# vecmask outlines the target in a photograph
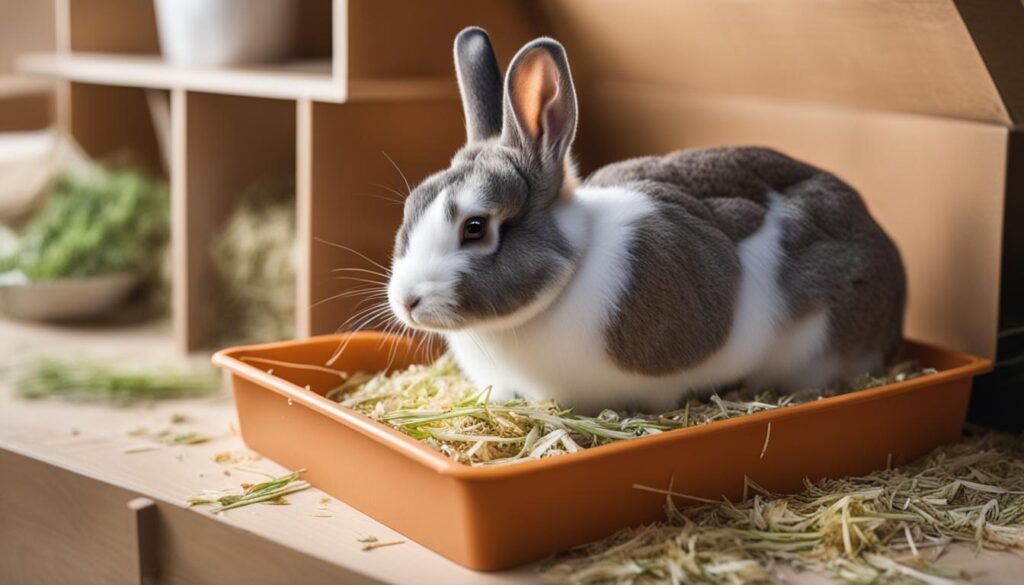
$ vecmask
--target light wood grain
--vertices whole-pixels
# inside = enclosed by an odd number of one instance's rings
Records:
[[[311,259],[314,242],[312,237],[313,189],[312,179],[313,163],[313,103],[309,100],[298,100],[296,110],[296,248],[296,326],[295,330],[296,338],[310,336],[310,319],[309,307],[313,303],[311,295]]]
[[[656,83],[671,89],[712,93],[783,98],[865,108],[972,119],[1006,125],[1012,121],[970,34],[966,27],[953,0],[920,0],[912,2],[791,0],[779,1],[735,0],[651,0],[626,4],[613,0],[560,0],[539,3],[557,36],[566,42],[574,69],[605,82]]]
[[[92,53],[57,54],[38,53],[22,55],[16,61],[18,69],[22,71],[77,81],[121,86],[169,89],[179,88],[213,93],[287,99],[312,98],[328,101],[338,101],[343,95],[344,87],[332,78],[330,60],[299,61],[287,64],[252,67],[220,68],[190,68],[168,65],[157,55],[127,55]]]
[[[157,176],[164,176],[163,164],[144,89],[77,83],[71,83],[68,88],[66,107],[71,136],[83,147],[87,154],[100,162],[132,163]]]
[[[176,277],[185,279],[184,300],[178,308],[185,311],[183,339],[186,348],[193,349],[210,346],[219,295],[218,274],[212,260],[212,247],[244,190],[259,180],[276,180],[293,177],[295,172],[295,133],[296,115],[294,102],[187,92],[185,98],[187,102],[184,135],[184,157],[183,186],[179,186],[178,196],[185,200],[175,220],[179,223],[173,235],[178,238],[177,249],[183,250],[184,266],[179,261]]]

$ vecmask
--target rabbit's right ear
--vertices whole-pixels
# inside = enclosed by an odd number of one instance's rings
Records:
[[[561,44],[551,38],[539,38],[525,45],[513,58],[509,66],[505,86],[505,120],[502,139],[537,153],[543,162],[554,163],[554,167],[561,169],[575,135],[577,112],[576,95],[565,50]]]
[[[467,134],[467,142],[471,143],[497,136],[502,130],[502,80],[495,54],[486,31],[477,27],[470,27],[461,31],[455,39],[454,52],[457,77],[464,111]]]

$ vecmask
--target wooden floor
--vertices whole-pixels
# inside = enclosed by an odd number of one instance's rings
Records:
[[[382,541],[401,540],[402,536],[332,498],[325,512],[317,507],[326,495],[314,489],[288,496],[289,506],[254,505],[214,516],[202,508],[184,510],[185,499],[205,489],[219,489],[262,480],[260,476],[211,461],[213,454],[246,449],[232,429],[234,415],[229,395],[127,408],[16,399],[7,380],[0,384],[0,487],[6,495],[0,499],[0,581],[5,582],[99,583],[138,582],[134,550],[115,536],[103,544],[116,552],[83,560],[94,539],[81,539],[82,522],[104,523],[84,501],[110,502],[126,511],[129,500],[142,495],[158,503],[161,520],[169,526],[160,530],[159,583],[273,582],[277,577],[303,583],[380,582],[417,583],[531,583],[539,581],[533,566],[502,573],[483,574],[468,571],[412,542],[365,552],[358,539],[373,536]],[[167,325],[58,328],[0,322],[0,366],[10,367],[39,355],[88,356],[159,368],[178,361]],[[979,557],[968,547],[953,547],[942,563],[968,570],[978,585],[1019,583],[1024,571],[1024,556],[983,552]],[[125,453],[144,442],[128,433],[137,428],[199,432],[215,438],[206,444]],[[792,573],[791,583],[831,583],[830,576]],[[246,466],[277,475],[285,470],[265,458]],[[96,491],[96,501],[68,491],[76,481],[86,482],[82,493]],[[56,528],[41,513],[52,510],[61,516]],[[75,530],[62,551],[62,525]],[[103,565],[124,557],[127,569]],[[22,542],[33,537],[46,540],[35,543]],[[176,414],[185,421],[171,423]]]

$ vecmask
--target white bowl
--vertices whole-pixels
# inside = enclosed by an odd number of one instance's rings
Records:
[[[183,66],[213,67],[265,63],[279,61],[289,56],[293,49],[297,24],[297,0],[155,0],[155,6],[161,51],[166,61],[174,65]]]
[[[95,277],[63,279],[39,282],[0,284],[0,312],[17,319],[47,321],[69,321],[93,318],[109,312],[123,304],[140,283],[140,277],[132,274],[113,274]]]

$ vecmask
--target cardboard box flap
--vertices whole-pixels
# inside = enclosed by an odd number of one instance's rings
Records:
[[[1024,23],[1024,5],[1018,0],[963,1],[959,0],[917,0],[908,3],[871,0],[649,0],[628,3],[617,0],[562,0],[542,4],[556,33],[569,44],[574,67],[603,80],[666,84],[693,91],[803,99],[867,108],[962,118],[1009,125],[1021,120],[1024,28],[1012,22]]]

